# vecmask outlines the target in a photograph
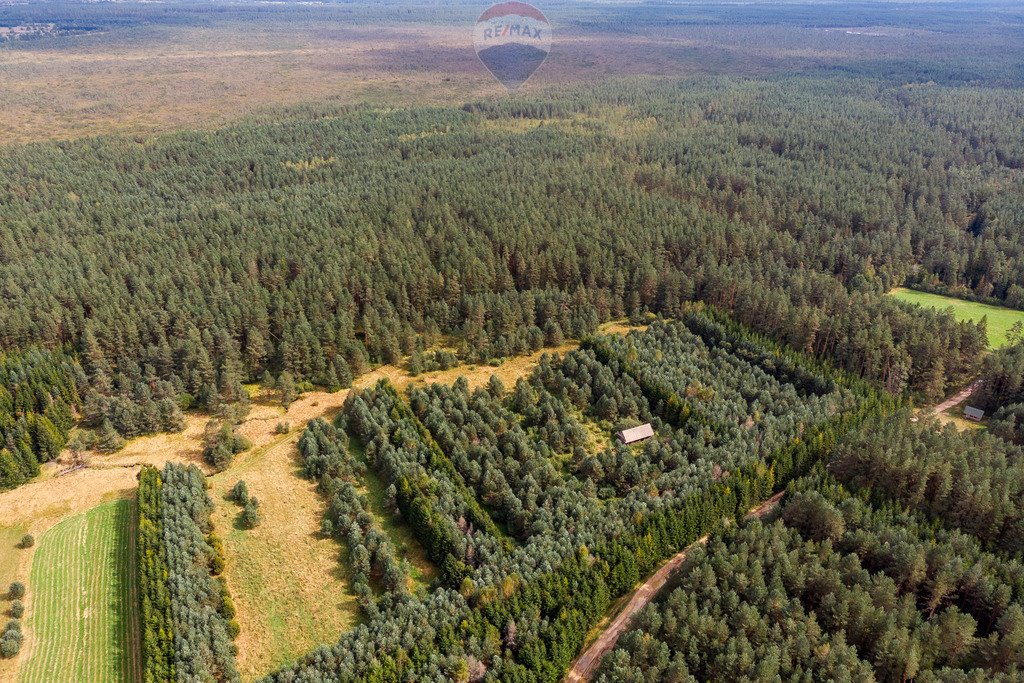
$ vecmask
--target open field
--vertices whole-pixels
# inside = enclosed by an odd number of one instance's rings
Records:
[[[13,581],[20,579],[19,568],[21,557],[27,551],[18,547],[20,540],[25,533],[26,527],[22,526],[0,527],[0,588],[8,586]]]
[[[957,319],[976,322],[987,315],[987,328],[990,348],[997,349],[1007,344],[1007,334],[1016,322],[1024,322],[1024,311],[978,303],[970,301],[903,288],[899,288],[890,293],[896,299],[923,306],[939,309],[952,308]]]
[[[472,27],[480,8],[467,3],[400,9],[386,3],[237,3],[226,5],[159,3],[75,4],[45,3],[46,9],[9,5],[0,10],[2,25],[54,23],[58,30],[52,35],[0,44],[0,71],[4,76],[4,96],[0,101],[0,141],[24,141],[112,133],[147,134],[174,129],[210,127],[272,108],[312,102],[448,105],[505,95],[476,57],[472,44]],[[697,73],[763,75],[777,72],[828,69],[873,70],[881,56],[904,60],[901,67],[913,70],[919,59],[941,64],[953,54],[971,53],[982,66],[984,55],[1011,53],[1020,33],[970,33],[985,17],[931,9],[922,19],[932,30],[908,27],[910,13],[844,17],[859,30],[837,30],[835,15],[822,19],[824,3],[808,3],[788,12],[719,5],[649,8],[623,3],[588,5],[552,1],[544,6],[555,32],[554,50],[523,91],[528,92],[614,77],[684,76]]]
[[[985,424],[972,421],[963,417],[963,412],[965,405],[961,404],[944,412],[937,414],[938,421],[943,424],[953,424],[957,430],[961,431],[985,429]]]
[[[28,590],[30,601],[25,628],[36,636],[26,643],[27,651],[17,680],[22,683],[83,683],[88,682],[107,683],[141,680],[138,644],[131,635],[137,633],[136,600],[133,556],[132,503],[126,499],[102,505],[86,513],[66,520],[54,527],[41,538],[34,560]]]
[[[224,573],[237,608],[241,634],[236,642],[239,648],[238,665],[245,680],[252,680],[305,654],[317,645],[335,641],[338,635],[355,624],[357,616],[355,597],[349,589],[347,567],[338,559],[343,547],[335,540],[317,534],[325,507],[312,482],[302,479],[296,443],[299,434],[297,430],[273,443],[240,456],[237,465],[211,479],[211,497],[215,500],[214,525],[225,544],[226,566]],[[236,523],[241,509],[225,497],[238,480],[246,480],[250,493],[261,501],[262,524],[254,530],[242,530]]]

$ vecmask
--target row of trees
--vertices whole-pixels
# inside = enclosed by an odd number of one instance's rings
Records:
[[[320,491],[329,501],[322,527],[326,534],[344,539],[348,548],[349,559],[353,569],[352,583],[361,607],[370,618],[377,616],[378,606],[374,593],[373,583],[379,586],[387,598],[384,608],[407,596],[410,590],[410,572],[407,560],[400,558],[395,546],[372,516],[367,498],[357,490],[356,485],[365,475],[365,465],[354,459],[348,449],[348,438],[346,432],[320,419],[311,422],[300,438],[299,445],[306,474],[318,479]]]
[[[377,386],[351,398],[346,405],[347,422],[354,435],[364,444],[367,462],[389,487],[394,487],[397,506],[424,548],[429,559],[441,570],[443,583],[458,588],[472,570],[500,552],[508,543],[507,538],[466,485],[456,468],[391,385],[383,379]]]
[[[146,681],[211,681],[235,683],[241,680],[235,664],[236,649],[232,641],[240,629],[234,620],[235,609],[220,573],[225,567],[221,542],[213,533],[209,517],[213,506],[207,493],[205,477],[198,468],[168,463],[161,472],[147,466],[140,475],[138,564],[143,638],[143,668]]]
[[[169,574],[162,519],[162,479],[159,469],[145,466],[140,472],[137,499],[137,569],[138,575],[142,665],[146,683],[154,683],[177,680],[174,668],[174,628],[172,620],[170,591],[167,579]]]

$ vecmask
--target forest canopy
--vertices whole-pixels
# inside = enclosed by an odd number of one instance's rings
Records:
[[[174,427],[174,404],[211,408],[237,393],[240,382],[283,373],[336,389],[373,363],[394,361],[447,334],[456,334],[464,357],[477,361],[507,356],[591,332],[600,321],[648,311],[674,316],[693,298],[721,306],[768,335],[835,362],[896,392],[907,388],[933,399],[971,375],[985,346],[983,330],[942,313],[908,307],[880,295],[908,279],[1015,303],[1024,284],[1019,202],[1024,151],[1019,133],[1024,100],[1004,90],[931,85],[903,89],[856,77],[787,77],[768,80],[706,77],[673,82],[607,84],[533,99],[402,110],[308,107],[278,121],[239,124],[209,133],[176,133],[145,142],[114,137],[6,148],[0,152],[0,345],[9,349],[69,345],[79,353],[92,387],[107,399],[91,402],[97,421],[127,414],[116,401],[152,402],[154,407],[113,427],[132,433]]]

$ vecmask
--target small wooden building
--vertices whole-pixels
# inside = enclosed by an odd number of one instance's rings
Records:
[[[624,444],[628,445],[640,442],[648,439],[654,437],[654,430],[652,424],[648,423],[633,428],[620,431],[617,435],[618,439]]]
[[[985,414],[983,410],[973,407],[967,407],[964,414],[967,419],[974,421],[980,422],[984,418]]]

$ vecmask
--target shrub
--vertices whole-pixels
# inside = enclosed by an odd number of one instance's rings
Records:
[[[234,432],[230,423],[226,421],[221,423],[213,419],[208,425],[204,440],[204,458],[208,464],[221,471],[227,468],[231,463],[235,455],[249,449],[252,445],[250,441]]]
[[[24,612],[24,607],[23,603],[19,600],[14,600],[11,605],[9,612],[11,617],[19,619],[23,616]]]
[[[241,524],[243,528],[251,530],[257,527],[261,522],[261,514],[259,508],[259,502],[255,497],[251,497],[245,504],[241,517]]]
[[[0,657],[7,658],[11,658],[17,655],[20,650],[23,638],[20,622],[15,618],[7,623],[0,637]]]
[[[239,480],[232,489],[230,493],[230,499],[241,505],[245,505],[249,500],[249,493],[247,488],[247,484],[243,480]]]
[[[22,598],[25,594],[25,585],[18,581],[11,583],[8,592],[8,597],[13,600]]]
[[[23,549],[29,548],[33,546],[35,542],[34,536],[31,534],[25,534],[21,539],[19,543],[19,547]]]

